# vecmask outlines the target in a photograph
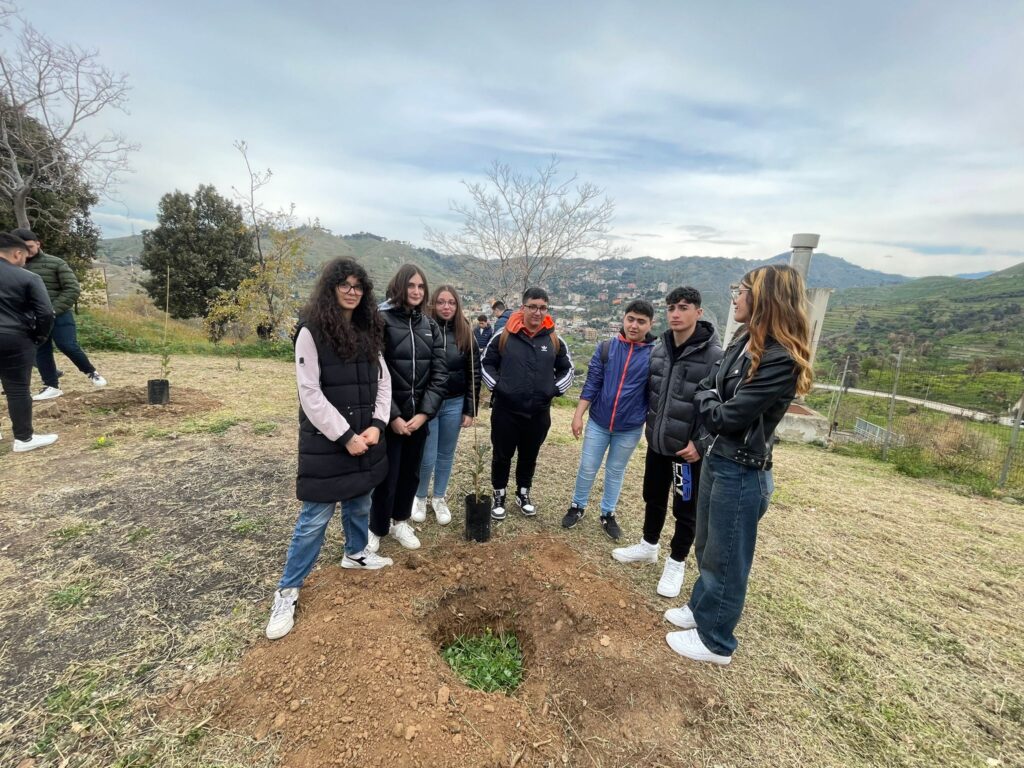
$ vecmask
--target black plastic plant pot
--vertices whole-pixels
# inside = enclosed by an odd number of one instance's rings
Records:
[[[148,403],[152,405],[164,405],[169,403],[170,398],[169,394],[170,390],[168,379],[158,379],[156,380],[148,380],[147,385]]]
[[[477,497],[471,494],[465,496],[465,535],[466,539],[478,542],[487,542],[490,538],[491,508],[491,498],[487,496]]]

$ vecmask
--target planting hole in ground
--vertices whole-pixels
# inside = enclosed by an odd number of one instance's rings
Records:
[[[442,650],[442,656],[463,682],[471,688],[489,692],[501,691],[507,694],[514,692],[521,682],[523,675],[523,656],[517,637],[511,632],[495,633],[489,628],[479,635],[461,635]]]

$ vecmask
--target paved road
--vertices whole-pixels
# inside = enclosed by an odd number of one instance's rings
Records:
[[[943,412],[977,421],[995,422],[997,417],[993,414],[981,411],[969,409],[954,405],[896,394],[896,400],[918,405],[929,409]],[[892,393],[887,392],[854,388],[848,388],[845,392],[861,395],[889,399]],[[841,388],[837,385],[822,384],[816,382],[813,387],[829,391],[836,391]],[[998,417],[998,424],[1006,426],[1013,426],[1013,418],[1008,416]]]

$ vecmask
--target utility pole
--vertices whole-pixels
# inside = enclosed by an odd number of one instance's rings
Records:
[[[890,442],[892,434],[897,391],[902,363],[902,348],[898,353],[891,397],[889,407],[886,430],[882,451],[882,460],[887,462]]]
[[[1021,422],[1024,417],[1024,393],[1023,391],[1021,397],[1018,401],[1016,411],[1013,422],[1010,442],[1004,462],[999,476],[998,487],[1005,488],[1015,453],[1021,427]],[[1024,376],[1024,369],[1021,370],[1022,376]]]
[[[843,393],[846,388],[846,381],[850,357],[848,355],[845,361],[837,395],[834,402],[834,410],[830,409],[829,422],[829,436],[831,436],[833,429],[833,425],[836,423]]]

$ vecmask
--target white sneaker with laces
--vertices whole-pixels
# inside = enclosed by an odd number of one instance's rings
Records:
[[[25,441],[14,439],[13,452],[26,452],[51,445],[58,440],[58,434],[34,434],[29,440]]]
[[[294,613],[298,598],[299,588],[287,588],[275,592],[274,601],[269,622],[266,628],[266,637],[272,640],[281,638],[288,634],[294,626]]]
[[[685,562],[677,562],[670,555],[666,560],[663,572],[656,589],[658,595],[670,598],[674,598],[679,595],[684,581],[685,571]]]
[[[414,550],[420,548],[420,542],[415,533],[411,525],[405,521],[399,521],[392,524],[389,533],[391,537],[396,539],[404,548]]]
[[[341,568],[372,570],[380,569],[392,565],[393,561],[391,558],[379,555],[364,548],[362,552],[352,555],[345,554],[341,564]]]
[[[650,544],[643,539],[639,543],[626,547],[622,547],[613,549],[611,554],[614,559],[620,562],[627,563],[648,563],[652,564],[658,561],[660,553],[660,545],[656,544]]]
[[[427,501],[426,497],[415,497],[411,513],[411,521],[418,523],[423,523],[426,519],[426,509]]]
[[[683,631],[667,633],[666,640],[673,651],[682,656],[697,661],[708,662],[722,666],[728,665],[731,661],[731,657],[714,653],[709,650],[700,639],[696,629],[690,629]]]
[[[368,531],[368,542],[365,550],[371,553],[375,553],[379,550],[380,538],[371,531]]]
[[[685,630],[695,629],[697,625],[691,610],[687,604],[679,608],[668,609],[664,613],[664,618],[670,623]]]
[[[452,517],[451,512],[444,497],[434,497],[431,502],[432,508],[436,516],[438,524],[444,526],[450,524]]]
[[[93,385],[97,388],[105,387],[107,383],[106,379],[99,374],[99,373],[95,371],[87,376]]]
[[[32,397],[33,401],[40,401],[57,398],[63,395],[63,391],[57,387],[45,386],[40,392]]]

